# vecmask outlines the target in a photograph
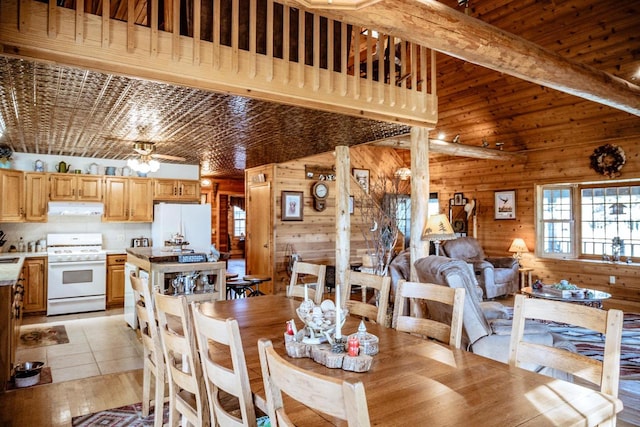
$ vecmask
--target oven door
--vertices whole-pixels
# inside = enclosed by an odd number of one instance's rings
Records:
[[[49,263],[48,274],[48,299],[64,298],[97,295],[105,295],[106,291],[106,262],[102,260],[100,261],[86,261],[54,263]]]

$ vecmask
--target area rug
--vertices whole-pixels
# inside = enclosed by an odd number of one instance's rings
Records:
[[[51,368],[47,366],[42,368],[40,375],[40,379],[38,383],[30,387],[52,383],[52,379]],[[22,388],[15,387],[15,382],[12,380],[7,383],[7,390],[18,390]]]
[[[21,327],[20,339],[18,346],[31,348],[38,347],[69,343],[69,339],[64,325],[57,325],[53,326]]]
[[[141,413],[142,403],[137,403],[130,405],[82,416],[72,417],[72,426],[77,427],[104,426],[114,427],[133,426],[154,426],[154,408],[151,409],[149,416],[143,418]],[[163,409],[163,425],[168,423],[169,415],[169,406],[166,402]]]
[[[632,313],[625,313],[623,327],[621,351],[621,365],[620,378],[636,380],[640,378],[640,314]],[[602,360],[604,352],[604,337],[599,333],[583,328],[563,324],[551,323],[549,325],[553,334],[563,339],[574,343],[579,353],[594,358],[598,360]]]

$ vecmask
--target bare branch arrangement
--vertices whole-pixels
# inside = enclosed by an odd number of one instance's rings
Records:
[[[395,194],[398,190],[398,183],[382,174],[371,180],[368,195],[357,183],[351,187],[355,190],[356,205],[359,209],[361,219],[358,223],[366,244],[369,261],[369,266],[365,261],[362,266],[372,268],[374,274],[386,275],[389,264],[393,258],[399,234],[396,218],[397,212],[395,203],[385,211],[382,206],[385,195],[390,193]]]

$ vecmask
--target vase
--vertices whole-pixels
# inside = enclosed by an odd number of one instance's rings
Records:
[[[1,159],[0,160],[0,169],[11,169],[11,159],[3,158]]]

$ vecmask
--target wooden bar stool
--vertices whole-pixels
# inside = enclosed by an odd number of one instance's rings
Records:
[[[243,298],[249,296],[253,292],[253,288],[251,286],[251,282],[242,280],[235,280],[226,282],[227,295],[227,299],[234,299]]]
[[[256,296],[265,295],[259,288],[260,284],[271,280],[271,277],[263,275],[245,275],[242,280],[249,282],[253,288],[249,296]]]

